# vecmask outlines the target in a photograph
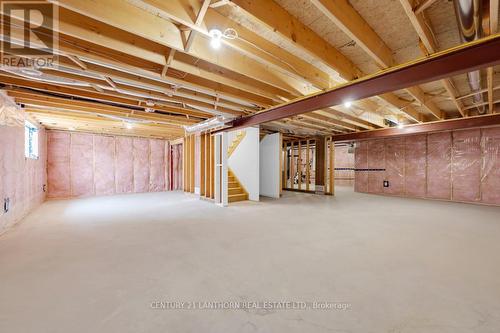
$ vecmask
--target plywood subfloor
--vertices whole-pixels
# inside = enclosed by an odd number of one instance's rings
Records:
[[[500,251],[500,208],[358,194],[337,187],[337,198],[286,192],[282,200],[238,203],[225,209],[180,193],[159,193],[47,202],[16,227],[0,237],[0,332],[354,332],[498,332],[500,327],[500,292],[498,255]],[[152,310],[150,304],[154,301],[325,301],[350,303],[348,310]]]

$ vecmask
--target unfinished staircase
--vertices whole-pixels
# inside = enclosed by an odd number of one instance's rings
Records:
[[[248,194],[243,187],[232,171],[229,168],[228,173],[228,202],[235,202],[248,200]]]
[[[248,194],[235,175],[232,170],[228,168],[228,203],[248,200]],[[246,135],[246,131],[240,131],[233,140],[228,148],[228,159],[239,145]]]

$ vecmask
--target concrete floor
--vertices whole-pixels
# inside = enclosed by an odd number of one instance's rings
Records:
[[[47,202],[16,227],[0,237],[0,332],[12,333],[47,332],[271,332],[426,332],[500,332],[500,208],[462,204],[375,196],[339,190],[336,198],[287,192],[282,200],[238,203],[225,209],[180,193],[146,194]],[[348,309],[315,310],[311,309],[288,310],[270,309],[224,310],[162,310],[150,308],[153,301],[291,301],[304,302],[323,301],[347,303]]]

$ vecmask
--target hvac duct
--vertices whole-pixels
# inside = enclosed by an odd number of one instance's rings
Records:
[[[489,0],[453,0],[460,37],[462,42],[468,42],[480,39],[484,35],[482,27],[483,18],[487,12],[482,9],[488,8]],[[468,80],[472,92],[477,92],[473,97],[474,104],[479,104],[483,103],[483,98],[482,93],[479,92],[481,89],[481,74],[479,70],[468,73]],[[484,105],[477,107],[479,114],[484,114],[486,110]],[[484,1],[487,4],[483,4]]]

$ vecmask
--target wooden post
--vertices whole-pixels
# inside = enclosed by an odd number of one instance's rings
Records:
[[[201,134],[200,137],[200,159],[199,163],[200,171],[200,196],[204,196],[205,194],[205,161],[206,163],[205,155],[206,151],[205,146],[205,134]]]
[[[187,190],[187,179],[186,174],[187,176],[186,158],[187,136],[184,137],[183,146],[183,152],[182,150],[183,155],[182,159],[183,167],[183,191],[186,192]]]
[[[291,142],[291,146],[290,153],[291,156],[290,161],[290,178],[291,182],[290,187],[292,189],[294,189],[294,180],[295,170],[294,151],[294,142]]]
[[[330,141],[330,162],[329,173],[330,171],[329,177],[330,175],[329,192],[332,196],[333,195],[335,194],[334,183],[335,178],[334,174],[335,170],[334,171],[335,162],[334,164],[335,154],[335,147],[334,142],[331,138]]]
[[[297,166],[298,182],[298,189],[301,190],[302,188],[302,145],[300,140],[299,139],[298,146],[298,158],[297,162],[298,168]]]
[[[214,175],[215,171],[215,164],[214,166],[215,160],[215,147],[214,149],[215,142],[215,138],[214,136],[210,136],[210,198],[214,199],[215,197],[214,187],[215,177]]]
[[[316,153],[315,186],[315,192],[318,194],[325,194],[325,185],[326,171],[325,173],[326,165],[326,149],[325,145],[326,141],[325,137],[316,137],[316,148],[315,155]]]
[[[281,152],[280,165],[280,170],[282,173],[284,163],[283,150],[283,137],[282,133],[279,134],[280,138],[280,147],[282,148]],[[280,196],[281,196],[283,188],[283,173],[280,178],[280,191],[279,189]]]
[[[309,139],[307,139],[306,144],[306,191],[309,191],[310,189],[310,148]]]
[[[195,134],[192,134],[190,140],[190,192],[193,193],[195,192],[195,148],[196,138]]]
[[[284,166],[283,175],[282,188],[287,188],[288,175],[287,171],[288,167],[288,149],[287,151],[288,143],[286,142],[284,142],[284,148],[283,161]]]

